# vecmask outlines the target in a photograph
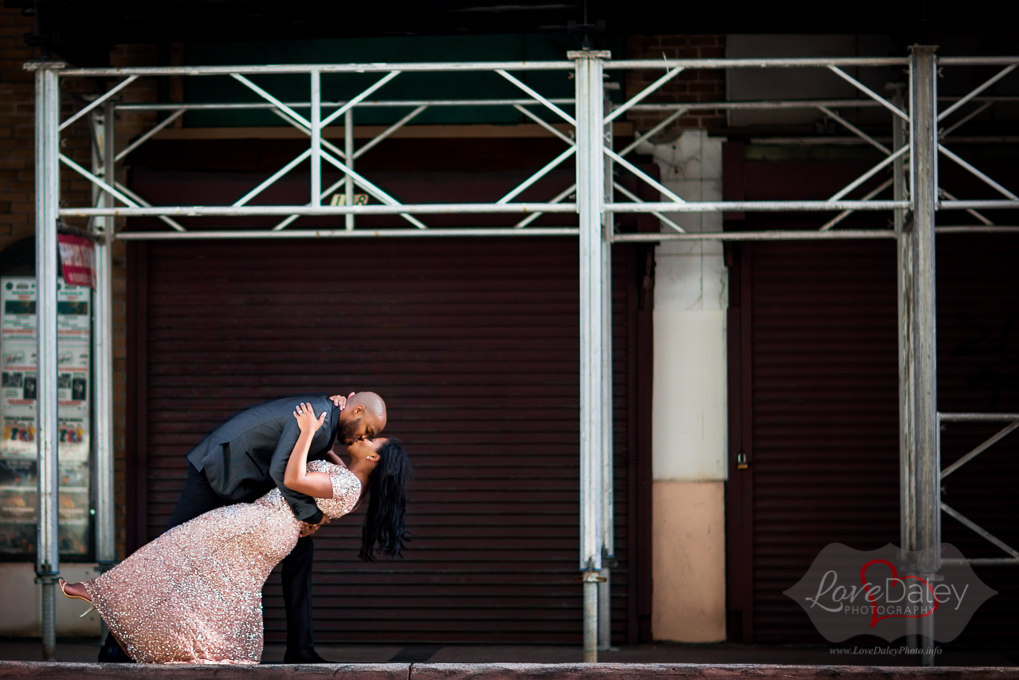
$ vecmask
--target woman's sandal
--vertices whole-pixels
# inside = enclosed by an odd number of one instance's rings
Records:
[[[73,594],[68,592],[65,587],[67,583],[65,579],[61,578],[57,580],[63,594],[67,597],[73,599],[79,599],[90,603],[90,608],[78,617],[82,618],[95,609],[94,605],[88,598]]]

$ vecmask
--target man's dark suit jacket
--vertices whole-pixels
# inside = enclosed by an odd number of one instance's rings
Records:
[[[327,414],[322,426],[313,436],[308,459],[320,458],[329,450],[336,435],[340,410],[324,394],[283,398],[257,405],[237,414],[215,429],[187,454],[187,458],[197,470],[203,471],[212,489],[224,499],[235,502],[249,502],[265,494],[275,486],[279,488],[298,519],[317,521],[322,517],[312,497],[292,491],[283,485],[287,463],[301,432],[293,412],[299,403],[310,402],[317,416],[324,410]]]

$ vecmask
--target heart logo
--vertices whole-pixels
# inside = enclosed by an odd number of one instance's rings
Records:
[[[899,579],[896,567],[889,561],[882,559],[874,559],[864,564],[860,572],[860,577],[868,600],[872,605],[872,612],[870,628],[874,628],[878,621],[888,618],[922,618],[934,614],[938,608],[940,604],[934,594],[933,588],[925,579],[910,575]],[[884,564],[891,570],[892,577],[900,581],[911,579],[923,583],[931,593],[931,599],[935,605],[927,613],[917,615],[895,614],[887,614],[883,616],[878,616],[876,602],[876,597],[872,596],[870,585],[866,578],[866,571],[875,564]]]

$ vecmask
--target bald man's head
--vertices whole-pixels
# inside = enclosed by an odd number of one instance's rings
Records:
[[[384,401],[377,393],[367,391],[357,393],[348,399],[345,407],[340,413],[339,419],[340,423],[338,437],[346,443],[363,438],[374,438],[383,430],[387,422],[386,406]]]

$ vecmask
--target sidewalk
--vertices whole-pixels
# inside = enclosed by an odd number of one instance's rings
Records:
[[[872,645],[865,650],[848,648],[851,653],[834,653],[826,646],[809,647],[761,646],[729,644],[693,645],[662,643],[623,647],[599,654],[599,662],[619,664],[768,664],[826,666],[920,666],[920,659],[898,651],[898,647],[882,644],[883,651],[894,653],[874,654]],[[583,660],[580,647],[508,645],[338,645],[320,644],[317,649],[323,657],[338,664],[511,664],[515,663],[576,664]],[[1019,649],[960,649],[945,645],[935,661],[939,667],[978,667],[1019,668]],[[57,646],[58,662],[95,663],[99,647],[99,640],[60,640]],[[41,644],[39,639],[7,639],[0,639],[0,661],[41,661]],[[263,664],[282,664],[283,645],[266,645]]]

